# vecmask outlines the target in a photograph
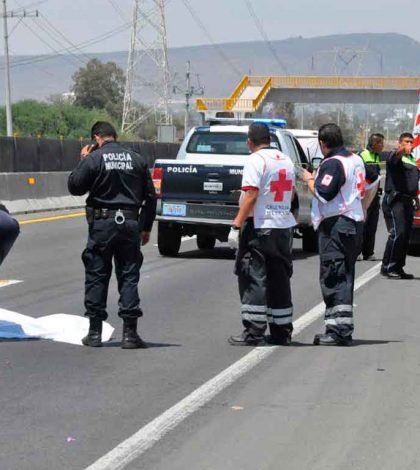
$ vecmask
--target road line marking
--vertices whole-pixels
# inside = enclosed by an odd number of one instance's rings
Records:
[[[183,421],[210,401],[226,388],[280,348],[280,346],[272,346],[268,347],[257,347],[239,360],[201,386],[179,402],[159,416],[147,424],[134,434],[84,470],[121,470],[127,465],[139,457]],[[316,320],[323,316],[325,308],[323,301],[297,319],[294,323],[293,337],[297,335]],[[370,281],[380,272],[380,262],[358,278],[355,283],[355,292]]]
[[[85,212],[80,212],[78,213],[73,213],[71,214],[54,216],[41,218],[32,219],[24,220],[19,221],[19,224],[22,225],[33,224],[37,223],[54,221],[59,220],[74,218],[85,216]]]
[[[16,284],[24,282],[21,280],[0,280],[0,288],[1,288]]]

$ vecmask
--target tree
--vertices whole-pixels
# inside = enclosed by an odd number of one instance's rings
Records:
[[[113,62],[103,63],[97,59],[93,59],[88,62],[86,66],[79,69],[73,76],[73,83],[72,90],[75,95],[75,99],[74,104],[90,109],[104,109],[112,116],[120,120],[122,115],[122,108],[123,104],[125,80],[123,70]]]
[[[65,138],[72,138],[89,137],[90,129],[93,124],[99,120],[105,120],[115,123],[112,117],[104,110],[88,109],[67,103],[55,103],[51,104],[32,100],[25,100],[14,104],[12,109],[14,121],[14,128],[16,135],[24,137],[32,137],[59,138],[62,136]],[[0,131],[3,136],[6,132],[6,126],[5,107],[0,107]]]

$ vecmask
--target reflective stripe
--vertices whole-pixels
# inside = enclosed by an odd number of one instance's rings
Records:
[[[289,308],[281,309],[268,309],[267,316],[267,320],[271,323],[273,323],[277,325],[283,325],[288,324],[292,322],[293,314],[293,307],[287,307]]]
[[[353,325],[353,317],[337,317],[339,318],[334,318],[326,319],[325,322],[326,325],[333,325],[337,326],[342,325]]]
[[[243,312],[241,315],[242,320],[244,320],[257,323],[259,322],[265,324],[266,322],[266,315],[265,313],[261,313],[257,314]]]
[[[241,312],[247,312],[264,313],[264,315],[267,311],[267,307],[264,305],[256,305],[245,304],[241,305]]]
[[[403,156],[401,160],[402,160],[402,162],[410,165],[417,166],[417,165],[416,161],[412,155],[407,155],[409,156]]]
[[[351,305],[341,304],[343,305],[339,305],[329,308],[326,309],[325,314],[326,317],[338,314],[342,312],[351,313],[353,312],[353,306]]]

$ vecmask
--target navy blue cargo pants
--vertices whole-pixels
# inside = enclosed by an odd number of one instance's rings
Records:
[[[95,218],[89,226],[89,234],[86,248],[81,255],[85,268],[85,308],[87,317],[106,320],[107,316],[106,306],[109,283],[112,271],[112,261],[114,261],[119,293],[119,310],[118,315],[122,318],[137,318],[143,315],[139,305],[138,285],[143,257],[140,250],[140,238],[138,221],[126,219],[124,223],[120,225],[116,224],[114,217],[105,219]]]
[[[331,333],[343,337],[351,335],[354,329],[353,318],[353,304],[355,269],[356,260],[359,252],[363,230],[363,222],[358,222],[343,216],[329,217],[322,221],[318,229],[319,237],[320,272],[320,282],[323,298],[326,306],[325,317],[326,333]]]
[[[1,265],[11,249],[17,238],[20,232],[19,225],[17,221],[9,215],[5,207],[0,207],[0,265]]]
[[[401,195],[392,197],[388,192],[384,197],[382,207],[387,228],[389,234],[383,257],[382,268],[382,272],[399,272],[404,268],[408,249],[411,228],[414,214],[413,198]]]
[[[292,248],[293,236],[292,229],[254,229],[253,218],[249,218],[245,223],[241,233],[240,241],[237,255],[235,272],[238,276],[239,290],[241,302],[241,315],[244,328],[255,337],[260,337],[264,335],[268,323],[271,336],[275,340],[282,340],[286,335],[290,335],[293,329],[292,322],[293,309],[291,296],[290,279],[293,273],[292,264]]]

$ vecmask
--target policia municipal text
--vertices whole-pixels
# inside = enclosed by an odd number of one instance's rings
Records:
[[[142,316],[138,291],[139,274],[143,258],[139,245],[148,243],[156,211],[156,200],[154,188],[147,165],[141,156],[122,147],[116,141],[117,135],[112,125],[106,122],[98,122],[92,127],[91,134],[96,143],[97,149],[93,149],[89,146],[82,149],[81,161],[69,177],[68,187],[71,194],[82,195],[89,192],[86,202],[86,210],[89,232],[87,246],[82,255],[86,275],[85,282],[85,301],[86,315],[91,320],[88,334],[82,341],[84,345],[95,347],[101,346],[102,323],[107,317],[106,307],[108,288],[114,260],[119,293],[119,315],[123,320],[122,349],[146,348],[146,345],[137,334],[137,319]]]

